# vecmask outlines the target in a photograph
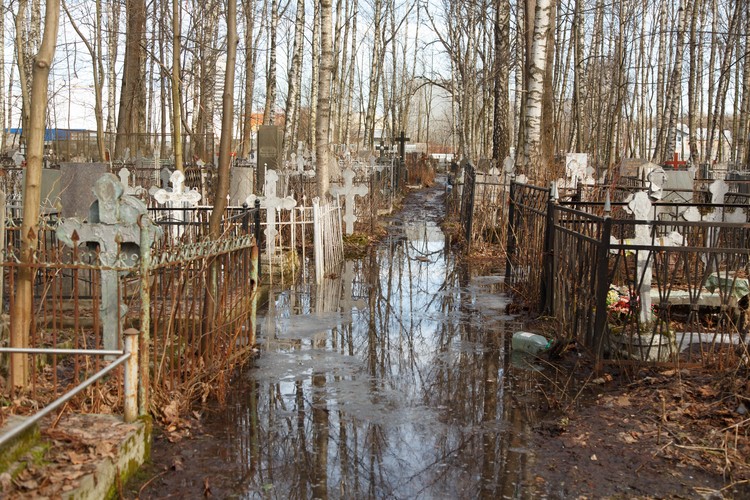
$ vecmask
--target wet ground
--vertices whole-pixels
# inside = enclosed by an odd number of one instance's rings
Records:
[[[581,393],[575,385],[577,362],[563,371],[547,365],[542,371],[507,351],[509,336],[523,324],[504,310],[509,301],[502,288],[501,265],[473,271],[457,261],[438,225],[444,216],[443,187],[439,185],[411,193],[404,202],[404,210],[389,221],[388,236],[364,258],[347,262],[339,276],[318,287],[308,283],[271,291],[265,316],[259,320],[261,354],[255,363],[236,377],[226,407],[200,407],[201,427],[195,436],[171,444],[165,435],[155,439],[152,463],[124,494],[130,498],[195,498],[206,494],[218,498],[563,498],[616,496],[699,497],[695,486],[703,485],[712,491],[721,481],[695,467],[680,466],[651,451],[662,448],[668,431],[659,426],[659,436],[643,423],[650,409],[591,384]],[[649,402],[653,395],[645,391],[641,401]]]

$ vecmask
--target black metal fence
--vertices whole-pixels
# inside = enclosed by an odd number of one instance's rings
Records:
[[[598,202],[559,202],[549,197],[550,190],[521,184],[512,184],[509,217],[506,280],[533,311],[554,315],[559,325],[559,336],[574,339],[589,350],[597,360],[618,359],[653,362],[699,361],[704,364],[737,362],[744,347],[750,316],[750,223],[727,222],[741,212],[747,217],[750,207],[745,204],[728,205],[653,203],[653,220],[637,220],[625,211],[623,203],[606,204]],[[681,216],[691,206],[700,216],[689,221]]]

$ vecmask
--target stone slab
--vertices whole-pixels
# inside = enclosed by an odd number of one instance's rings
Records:
[[[76,217],[83,219],[88,217],[91,204],[96,200],[92,188],[96,180],[109,171],[108,163],[61,163],[60,168],[60,201],[62,205],[62,218]]]

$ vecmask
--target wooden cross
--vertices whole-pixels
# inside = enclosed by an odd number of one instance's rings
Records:
[[[368,187],[364,185],[354,185],[353,181],[355,174],[352,169],[348,168],[342,174],[344,181],[342,186],[336,187],[329,189],[334,196],[344,196],[345,202],[345,214],[343,218],[346,224],[346,234],[351,235],[353,232],[353,225],[356,220],[355,209],[355,196],[365,196],[368,192]]]
[[[406,142],[411,140],[410,137],[406,137],[404,131],[402,130],[400,134],[396,139],[396,140],[399,144],[398,151],[400,158],[403,159],[405,158],[405,148]]]
[[[672,166],[674,170],[677,170],[679,166],[686,165],[686,161],[682,160],[679,160],[679,153],[675,152],[671,161],[665,161],[664,164],[666,166]]]

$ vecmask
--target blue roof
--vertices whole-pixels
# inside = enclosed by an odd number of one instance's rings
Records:
[[[49,128],[45,130],[44,142],[59,140],[69,140],[72,133],[87,132],[89,131],[85,129],[71,129],[53,128]],[[7,133],[13,135],[19,135],[23,132],[21,128],[10,128],[5,130]]]

